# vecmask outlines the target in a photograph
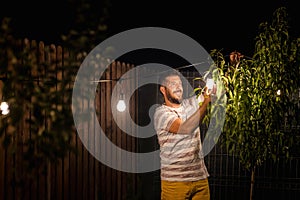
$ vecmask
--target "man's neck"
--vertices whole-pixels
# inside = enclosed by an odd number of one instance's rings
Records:
[[[180,107],[181,105],[182,104],[171,103],[170,101],[166,101],[164,104],[169,107],[176,108]]]

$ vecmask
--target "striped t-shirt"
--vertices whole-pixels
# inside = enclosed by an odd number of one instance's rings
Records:
[[[180,107],[176,108],[169,107],[165,105],[162,105],[156,108],[154,115],[154,126],[157,133],[158,140],[160,147],[161,169],[161,180],[174,181],[195,181],[207,178],[209,175],[206,167],[204,161],[200,136],[200,128],[195,129],[195,131],[190,134],[181,134],[179,133],[175,134],[168,131],[171,125],[177,118],[181,118],[182,121],[184,121],[196,111],[199,107],[196,98],[191,98],[189,99],[184,99],[182,102]]]

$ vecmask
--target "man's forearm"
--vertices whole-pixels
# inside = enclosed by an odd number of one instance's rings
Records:
[[[189,134],[197,128],[202,121],[206,113],[207,107],[209,103],[209,101],[204,101],[200,108],[185,121],[181,124],[177,132],[178,133],[185,134]]]

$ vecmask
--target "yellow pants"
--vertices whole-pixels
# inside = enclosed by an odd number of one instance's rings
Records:
[[[210,192],[209,188],[208,179],[203,179],[203,180],[188,182],[173,182],[161,180],[161,200],[210,200]]]

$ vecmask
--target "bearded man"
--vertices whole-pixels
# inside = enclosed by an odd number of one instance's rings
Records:
[[[204,99],[200,107],[198,99],[194,96],[183,100],[183,90],[182,81],[180,75],[177,70],[173,70],[162,73],[159,79],[160,91],[163,96],[164,103],[157,107],[154,113],[154,127],[156,131],[160,149],[161,169],[160,173],[161,181],[161,200],[182,200],[186,199],[201,200],[210,200],[210,193],[208,179],[209,175],[204,160],[202,149],[199,125],[205,115],[207,106],[211,102],[210,94],[206,88],[203,93]]]

